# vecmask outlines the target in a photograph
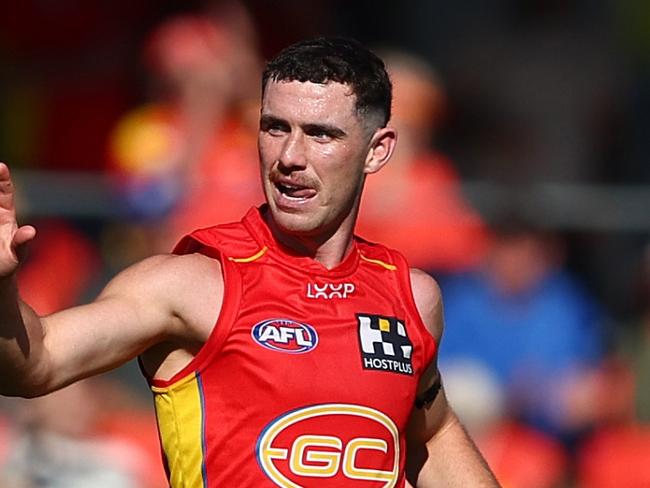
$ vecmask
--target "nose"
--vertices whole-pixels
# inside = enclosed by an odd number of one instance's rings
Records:
[[[289,171],[304,169],[306,165],[305,143],[303,135],[298,132],[293,132],[285,139],[278,162],[281,168]]]

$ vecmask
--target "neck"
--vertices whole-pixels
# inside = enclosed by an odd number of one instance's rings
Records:
[[[357,211],[350,213],[340,225],[336,226],[335,230],[312,235],[302,235],[289,233],[280,228],[273,219],[270,212],[265,213],[264,217],[274,237],[280,245],[293,254],[300,256],[309,257],[317,261],[327,269],[332,269],[342,262],[352,249],[353,239],[353,232]]]

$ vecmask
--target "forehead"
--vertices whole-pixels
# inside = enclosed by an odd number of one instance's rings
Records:
[[[330,82],[323,84],[295,81],[278,81],[268,80],[262,102],[262,115],[271,115],[282,118],[326,122],[344,118],[356,117],[356,98],[350,86],[336,82]]]

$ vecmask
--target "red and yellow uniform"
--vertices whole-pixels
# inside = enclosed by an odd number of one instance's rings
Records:
[[[355,238],[351,252],[336,268],[328,270],[312,259],[296,256],[275,241],[257,209],[252,209],[241,222],[203,229],[186,236],[175,249],[177,253],[199,252],[221,260],[225,285],[223,308],[209,339],[190,364],[168,381],[152,380],[157,417],[172,488],[222,487],[404,487],[405,442],[404,431],[413,404],[418,380],[435,353],[436,344],[421,321],[411,293],[408,264],[396,251]]]

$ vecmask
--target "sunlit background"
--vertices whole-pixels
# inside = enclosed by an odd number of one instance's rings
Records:
[[[186,231],[239,218],[249,206],[261,203],[255,143],[261,68],[266,60],[292,41],[323,34],[353,36],[383,55],[396,90],[392,122],[399,130],[398,150],[388,168],[368,180],[358,230],[363,237],[392,245],[439,280],[445,302],[446,330],[439,361],[449,398],[505,487],[633,488],[650,486],[650,4],[645,0],[410,0],[307,1],[1,0],[0,5],[0,159],[9,165],[18,185],[21,222],[36,225],[39,235],[19,276],[23,296],[42,314],[91,299],[116,272],[151,253],[168,251]],[[147,386],[134,364],[39,400],[0,399],[0,487],[166,487]]]

